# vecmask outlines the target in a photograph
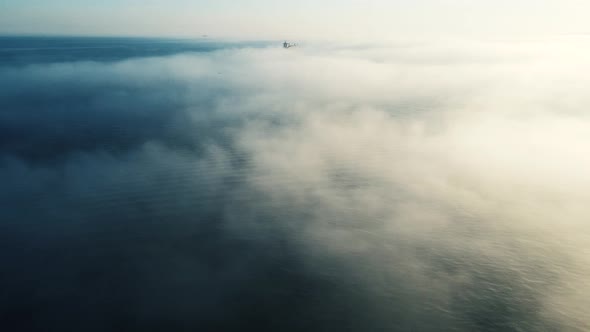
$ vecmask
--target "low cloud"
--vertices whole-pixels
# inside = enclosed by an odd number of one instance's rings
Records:
[[[0,69],[0,163],[2,239],[7,248],[0,258],[8,270],[0,279],[9,291],[0,305],[11,322],[49,330],[186,330],[203,329],[334,330],[580,330],[588,328],[588,238],[590,159],[585,153],[590,137],[590,121],[588,117],[584,54],[589,53],[584,40],[565,39],[523,42],[454,42],[352,47],[312,45],[295,49],[242,49],[105,63],[79,62]]]

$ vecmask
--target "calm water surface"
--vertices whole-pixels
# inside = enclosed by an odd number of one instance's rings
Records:
[[[380,175],[396,165],[396,150],[371,144],[338,144],[329,149],[309,150],[325,143],[317,134],[329,132],[339,140],[356,136],[355,121],[347,134],[304,126],[296,114],[282,111],[284,98],[273,97],[280,86],[262,86],[256,78],[236,68],[239,60],[280,51],[280,43],[231,43],[214,41],[108,38],[0,37],[0,245],[1,323],[6,331],[321,331],[553,331],[561,328],[544,313],[543,291],[555,282],[560,259],[540,249],[530,252],[527,245],[479,220],[491,217],[482,212],[419,197]],[[393,116],[427,108],[432,102],[404,101],[401,106],[391,106]],[[265,69],[264,62],[252,64],[262,77],[281,75]],[[311,102],[289,99],[288,106],[307,110]],[[446,222],[423,222],[444,209]],[[479,250],[485,248],[502,248],[503,259]],[[421,213],[407,215],[412,205],[420,206]],[[359,137],[369,137],[359,124]],[[317,105],[328,105],[328,101],[316,98]],[[279,66],[290,71],[287,59]]]

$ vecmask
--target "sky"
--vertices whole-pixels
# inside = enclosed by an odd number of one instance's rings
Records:
[[[590,26],[584,14],[590,10],[590,3],[582,0],[500,0],[496,1],[472,0],[367,0],[282,1],[268,0],[244,0],[240,1],[220,0],[146,0],[98,1],[82,0],[0,0],[0,34],[112,35],[165,36],[192,37],[206,35],[222,38],[253,39],[284,39],[394,40],[402,38],[441,35],[492,35],[496,36],[550,34],[578,34],[590,32]]]

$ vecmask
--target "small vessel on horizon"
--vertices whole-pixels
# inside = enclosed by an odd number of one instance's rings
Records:
[[[290,43],[286,41],[283,43],[283,47],[286,49],[293,47],[295,47],[298,45],[294,43]]]

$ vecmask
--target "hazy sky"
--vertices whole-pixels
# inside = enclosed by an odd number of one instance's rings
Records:
[[[177,36],[198,36],[205,34],[217,37],[227,37],[257,39],[272,38],[367,39],[376,40],[437,34],[484,34],[488,35],[590,33],[590,24],[585,18],[590,9],[590,2],[583,0],[372,0],[325,0],[321,1],[303,0],[296,1],[266,0],[105,0],[0,0],[0,34],[19,33],[118,35]]]

